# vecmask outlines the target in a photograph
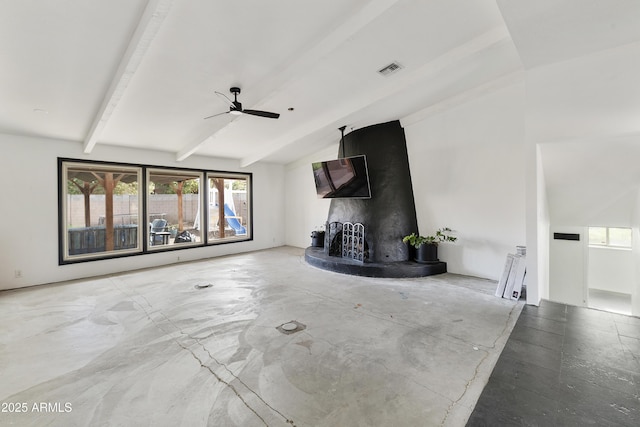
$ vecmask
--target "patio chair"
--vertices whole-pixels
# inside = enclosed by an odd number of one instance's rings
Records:
[[[149,237],[150,241],[150,245],[163,244],[167,244],[169,241],[170,232],[168,231],[167,222],[165,219],[154,219],[150,224]]]

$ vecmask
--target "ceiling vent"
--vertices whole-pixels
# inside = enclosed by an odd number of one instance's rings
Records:
[[[395,62],[392,62],[392,63],[386,66],[379,70],[378,69],[378,73],[384,76],[388,76],[402,69],[402,67],[399,63]]]

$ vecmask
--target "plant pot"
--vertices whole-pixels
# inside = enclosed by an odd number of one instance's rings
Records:
[[[416,256],[416,249],[413,245],[409,244],[407,244],[408,249],[407,254],[408,252],[408,256],[407,260],[410,261],[415,260]]]
[[[428,244],[423,244],[416,248],[416,251],[414,260],[419,263],[434,263],[439,262],[437,250],[439,245],[435,244],[431,244],[427,243]]]
[[[313,247],[317,247],[321,248],[324,247],[324,243],[325,233],[324,231],[315,231],[311,233],[311,246]]]

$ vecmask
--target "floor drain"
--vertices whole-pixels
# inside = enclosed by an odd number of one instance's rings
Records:
[[[294,320],[293,321],[287,322],[277,327],[276,328],[276,329],[285,334],[291,334],[305,329],[307,326]]]
[[[197,284],[193,287],[196,289],[204,289],[208,288],[212,286],[212,284],[208,283],[210,284]]]
[[[290,322],[282,325],[281,327],[284,331],[288,331],[289,332],[294,330],[298,328],[298,326],[296,323]]]

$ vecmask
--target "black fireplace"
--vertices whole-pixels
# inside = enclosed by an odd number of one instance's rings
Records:
[[[446,263],[425,265],[409,261],[409,247],[401,241],[404,236],[418,231],[416,214],[404,131],[398,120],[353,131],[342,138],[339,149],[339,158],[366,156],[371,198],[332,198],[325,230],[325,248],[307,248],[305,259],[311,264],[321,268],[351,274],[380,277],[417,277],[446,272]]]

